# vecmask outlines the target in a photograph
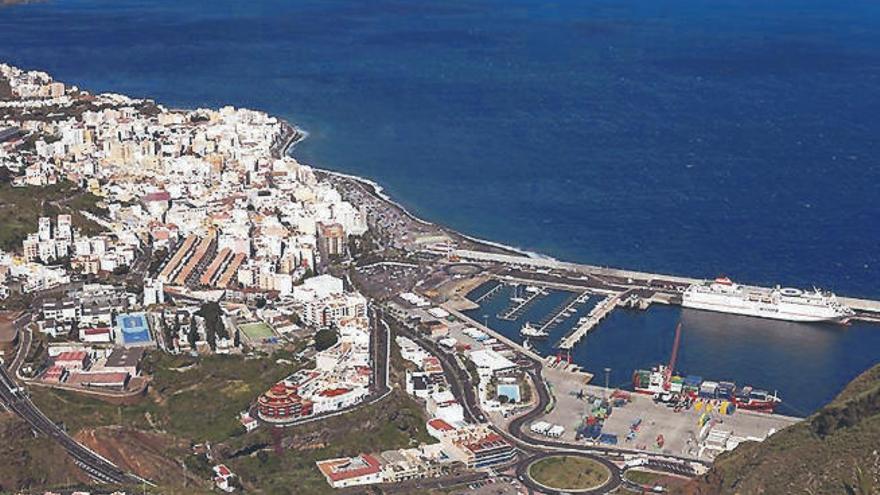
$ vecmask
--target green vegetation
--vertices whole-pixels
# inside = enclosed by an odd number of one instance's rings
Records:
[[[265,493],[290,494],[306,493],[311,494],[334,493],[314,464],[316,460],[367,453],[398,448],[407,448],[423,443],[434,443],[425,428],[425,417],[420,405],[400,391],[396,391],[383,401],[377,404],[363,407],[344,415],[282,431],[290,445],[281,455],[269,450],[252,455],[227,460],[227,464],[241,477],[244,485],[257,486]],[[263,434],[263,438],[247,437],[250,442],[263,441],[271,445],[275,444],[268,434]]]
[[[805,420],[778,432],[762,443],[749,442],[742,444],[733,451],[719,456],[710,471],[682,491],[688,493],[749,493],[876,494],[880,488],[880,365],[876,365],[853,381],[830,403]]]
[[[98,205],[100,198],[77,188],[72,182],[62,182],[53,186],[16,188],[6,183],[0,183],[0,249],[11,251],[20,250],[22,241],[30,234],[37,231],[38,217],[62,214],[71,214],[73,225],[87,235],[93,235],[103,231],[102,227],[81,214],[80,211],[88,211],[100,215],[103,211]]]
[[[271,328],[266,323],[260,322],[250,323],[239,325],[240,330],[252,341],[261,341],[262,339],[271,337],[275,335]]]
[[[317,332],[314,339],[315,341],[315,349],[318,351],[322,351],[327,349],[335,345],[338,339],[337,331],[330,329],[322,329]]]
[[[238,421],[238,413],[246,408],[257,396],[279,380],[293,372],[295,367],[276,364],[273,359],[246,359],[242,357],[216,355],[197,359],[154,352],[147,356],[145,368],[152,370],[153,378],[150,394],[138,404],[120,407],[67,391],[33,388],[32,395],[37,405],[54,419],[63,421],[72,433],[88,427],[122,425],[144,430],[161,430],[178,437],[198,442],[206,440],[217,442],[244,432]]]
[[[587,490],[599,487],[609,480],[611,473],[605,466],[591,459],[581,457],[560,455],[542,459],[530,465],[528,469],[529,476],[535,481],[547,487],[559,490]]]
[[[636,469],[629,469],[623,476],[628,480],[639,485],[648,485],[652,486],[668,478],[668,475],[664,475],[664,474]]]
[[[25,422],[17,417],[5,412],[0,414],[0,438],[4,439],[0,447],[0,457],[3,461],[0,465],[0,493],[16,493],[23,490],[69,485],[79,479],[79,471],[59,445],[52,440],[44,437],[34,438]]]

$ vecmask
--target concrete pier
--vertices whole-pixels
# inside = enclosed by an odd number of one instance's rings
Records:
[[[580,304],[583,304],[588,298],[590,292],[584,291],[572,297],[571,300],[561,306],[558,311],[555,312],[550,315],[545,322],[539,324],[538,332],[543,332],[547,331],[567,318],[566,313]]]
[[[492,297],[500,291],[504,284],[499,282],[497,285],[478,298],[473,302],[479,304],[488,299]]]
[[[557,347],[562,350],[569,351],[591,330],[609,314],[622,300],[624,294],[616,294],[607,297],[594,308],[587,317],[587,319],[584,323],[579,325],[570,333],[561,340]]]
[[[452,254],[464,260],[500,263],[509,266],[518,266],[538,270],[562,270],[598,278],[606,277],[615,279],[631,288],[656,289],[658,285],[688,285],[705,282],[705,280],[695,278],[611,268],[567,262],[546,258],[533,258],[524,256],[504,255],[471,250],[455,250]],[[873,300],[838,296],[838,300],[854,310],[857,314],[855,320],[874,322],[880,321],[880,300]]]
[[[536,300],[545,293],[542,289],[537,291],[529,293],[528,297],[507,309],[502,313],[498,315],[499,319],[510,321],[516,320],[519,316],[528,306],[530,304]]]
[[[525,348],[520,343],[516,342],[500,333],[481,323],[476,321],[460,311],[456,309],[455,305],[447,303],[443,303],[441,307],[456,317],[487,334],[513,348],[519,352],[539,361],[545,359],[533,351]]]

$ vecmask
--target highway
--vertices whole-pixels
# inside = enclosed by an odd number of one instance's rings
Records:
[[[31,329],[28,328],[32,321],[32,314],[26,311],[13,322],[13,326],[18,331],[19,341],[16,351],[16,353],[8,367],[9,371],[14,375],[17,375],[19,369],[23,365],[31,346],[33,334]]]
[[[36,433],[47,436],[55,441],[63,447],[73,459],[75,463],[94,480],[105,483],[125,485],[138,484],[154,484],[135,475],[124,471],[106,459],[76,441],[57,425],[47,417],[36,407],[25,393],[9,375],[5,367],[0,366],[0,400],[6,409],[13,412],[27,422]]]

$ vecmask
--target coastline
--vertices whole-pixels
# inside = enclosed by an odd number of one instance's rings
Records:
[[[484,251],[495,253],[526,257],[541,260],[556,261],[553,257],[497,242],[480,238],[459,232],[446,226],[435,223],[421,218],[411,212],[404,206],[395,200],[385,191],[384,187],[373,179],[305,164],[312,167],[317,173],[356,183],[374,197],[383,202],[389,207],[398,211],[407,218],[424,226],[438,229],[451,237],[465,240],[477,247],[482,247]],[[293,158],[292,153],[297,145],[308,137],[308,132],[291,123],[284,119],[278,118],[287,132],[294,132],[293,136],[283,139],[286,143],[278,149],[277,156],[289,156]]]
[[[435,229],[454,239],[471,244],[463,247],[476,251],[519,258],[528,258],[527,263],[542,267],[553,267],[579,271],[584,269],[606,275],[629,278],[639,278],[649,273],[629,269],[603,266],[586,263],[560,260],[544,254],[465,234],[446,226],[422,219],[411,212],[385,192],[384,187],[375,180],[355,175],[305,164],[312,167],[318,174],[333,177],[356,184],[390,208],[397,211],[410,220],[422,226]],[[279,156],[291,156],[295,146],[308,137],[308,132],[292,124],[280,117],[276,117],[285,129],[289,129],[294,133],[279,150]],[[837,295],[840,301],[856,309],[876,313],[880,312],[880,303],[863,297],[850,297]],[[650,273],[652,275],[673,281],[690,284],[702,281],[699,277],[661,273]]]

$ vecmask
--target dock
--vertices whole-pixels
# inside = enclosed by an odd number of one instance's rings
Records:
[[[591,330],[601,321],[614,309],[618,306],[626,293],[622,293],[608,296],[595,307],[586,318],[588,319],[582,324],[579,324],[574,330],[560,340],[557,346],[560,350],[569,351]]]
[[[554,327],[569,317],[566,313],[567,313],[577,306],[586,302],[589,297],[589,292],[585,291],[578,294],[574,294],[560,305],[557,309],[550,313],[547,318],[540,322],[538,330],[541,332],[545,332]]]
[[[484,301],[492,297],[498,293],[505,284],[498,282],[494,287],[473,301],[477,304],[481,304]]]
[[[618,280],[621,285],[630,288],[642,288],[656,290],[665,285],[682,287],[705,282],[704,279],[620,269],[561,261],[550,258],[535,258],[524,256],[491,253],[479,251],[458,249],[451,253],[460,259],[478,262],[500,263],[504,265],[524,267],[535,270],[562,270],[585,276],[598,278],[609,277]],[[880,322],[880,300],[875,300],[842,296],[838,295],[838,301],[856,311],[856,316],[852,319],[870,322]]]
[[[527,308],[530,304],[546,293],[542,288],[538,290],[530,293],[527,297],[521,301],[514,304],[509,308],[503,312],[497,315],[497,318],[508,321],[515,321]]]

